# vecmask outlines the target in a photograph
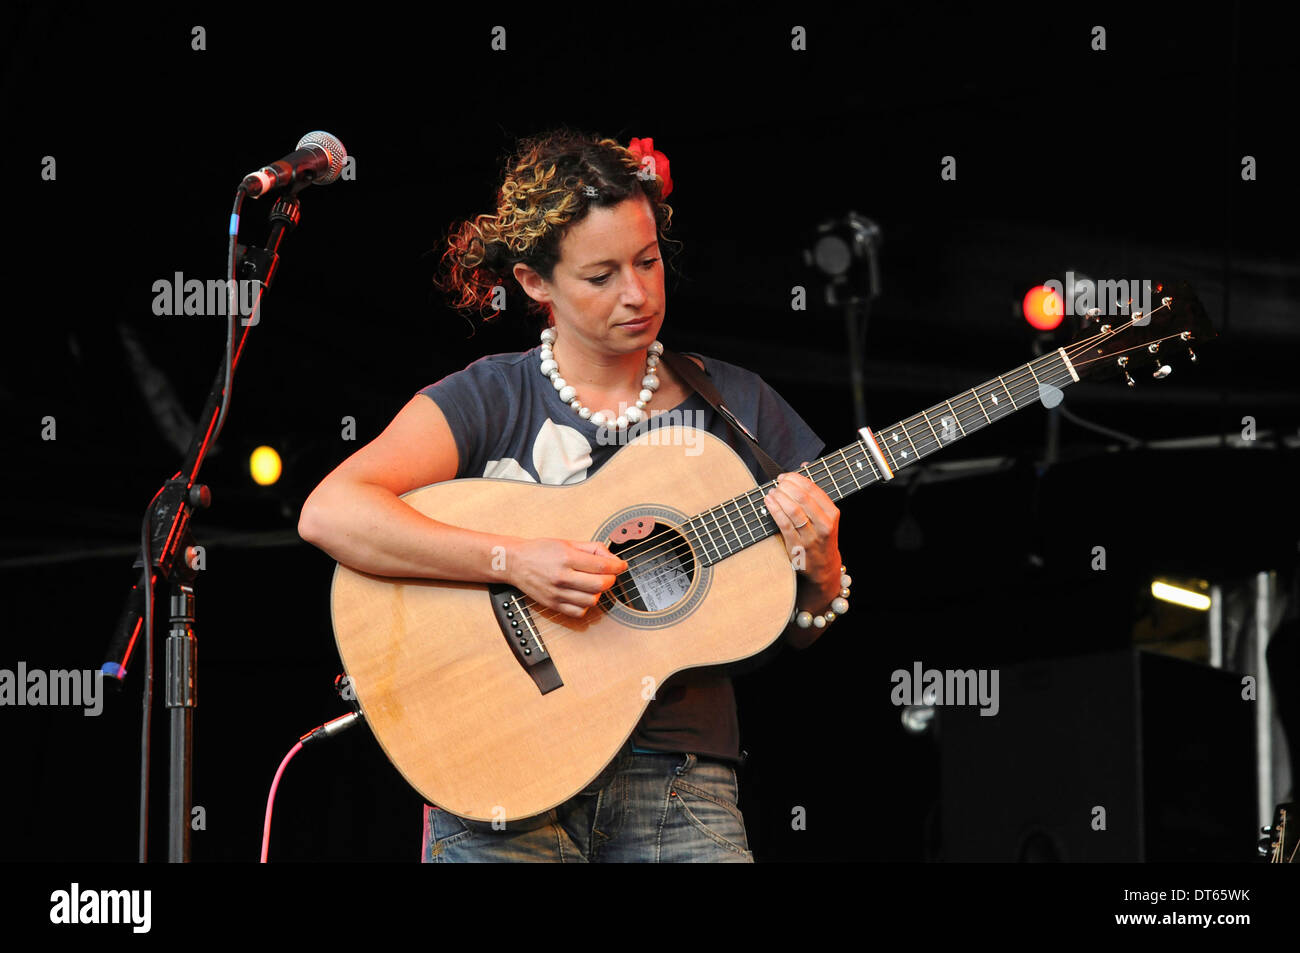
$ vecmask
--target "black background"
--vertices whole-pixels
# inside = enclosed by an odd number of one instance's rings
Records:
[[[202,474],[216,501],[196,527],[209,559],[198,586],[201,656],[194,798],[208,813],[193,847],[196,861],[255,860],[267,790],[278,762],[300,733],[342,712],[330,685],[339,668],[326,604],[332,561],[295,536],[300,503],[330,468],[379,432],[416,390],[486,353],[532,347],[536,331],[519,317],[478,329],[446,308],[428,280],[449,224],[491,208],[500,159],[517,138],[564,123],[619,138],[648,137],[672,159],[674,236],[685,244],[669,278],[665,343],[750,367],[778,389],[833,448],[855,439],[842,322],[822,308],[800,255],[815,224],[853,208],[881,225],[883,288],[867,335],[867,412],[877,429],[1029,359],[1034,336],[1016,310],[1025,289],[1070,270],[1099,277],[1190,280],[1221,336],[1159,384],[1085,383],[1066,392],[1065,406],[1087,420],[1145,439],[1239,434],[1248,414],[1262,433],[1297,434],[1295,187],[1290,137],[1297,73],[1292,41],[1262,3],[1134,12],[1124,5],[1012,13],[915,2],[872,9],[707,12],[658,6],[511,11],[360,7],[278,18],[214,6],[148,15],[98,7],[9,6],[4,12],[3,167],[10,202],[3,281],[8,308],[0,382],[6,483],[0,586],[7,612],[0,668],[97,668],[121,605],[145,503],[182,458],[146,400],[122,336],[132,335],[192,421],[220,360],[225,319],[153,315],[155,279],[223,277],[228,209],[238,180],[318,128],[334,132],[356,158],[356,179],[304,192],[302,226],[284,242],[282,269],[241,362],[226,430]],[[864,493],[843,503],[841,550],[855,580],[851,611],[808,653],[789,653],[737,685],[747,766],[740,796],[757,860],[923,861],[940,791],[933,740],[904,733],[888,675],[897,668],[990,666],[1120,648],[1155,610],[1145,592],[1154,573],[1182,573],[1229,582],[1266,568],[1290,578],[1297,552],[1294,451],[1265,438],[1249,449],[1109,451],[1098,434],[1062,422],[1060,462],[1042,467],[1046,415],[1036,407],[955,447],[945,459],[1007,455],[1016,465],[998,475]],[[0,710],[10,859],[127,860],[134,858],[139,670],[98,719],[60,708]],[[421,803],[363,730],[294,760],[277,799],[274,860],[417,860]],[[249,481],[247,453],[264,442],[280,450],[286,472],[270,489]],[[265,203],[245,204],[242,241],[265,235]],[[812,288],[810,313],[789,312],[792,285]],[[163,773],[155,784],[156,851],[162,856]],[[795,22],[808,28],[808,52],[789,50]],[[492,52],[490,30],[505,25],[509,50]],[[357,419],[357,444],[339,438],[344,415]],[[957,181],[940,181],[940,159],[956,157]],[[165,767],[165,718],[158,716],[157,768]],[[807,808],[807,831],[789,829],[793,806]],[[1256,157],[1258,180],[1241,181],[1244,155]],[[56,157],[57,180],[41,180],[42,157]],[[206,51],[191,50],[193,25],[206,27]],[[57,441],[41,440],[43,417],[57,419]],[[1089,48],[1096,24],[1106,27],[1107,50]],[[1090,569],[1096,545],[1107,548],[1106,572]]]

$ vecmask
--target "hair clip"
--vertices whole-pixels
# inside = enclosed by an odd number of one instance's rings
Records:
[[[584,194],[588,197],[597,197],[599,193],[595,187],[589,185],[584,187]]]

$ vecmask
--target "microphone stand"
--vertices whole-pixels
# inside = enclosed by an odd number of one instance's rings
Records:
[[[840,305],[843,309],[850,363],[850,380],[855,416],[855,431],[868,426],[865,399],[864,347],[869,325],[869,312],[871,299],[854,297]]]
[[[195,510],[211,505],[210,488],[197,482],[199,471],[223,421],[223,392],[227,410],[233,375],[254,320],[236,324],[237,343],[231,344],[230,380],[226,380],[226,361],[222,360],[181,469],[158,491],[147,510],[142,535],[150,557],[146,566],[143,548],[133,564],[140,569],[139,579],[131,591],[101,670],[120,688],[139,635],[152,642],[152,632],[146,630],[145,619],[152,621],[153,583],[162,578],[170,583],[170,629],[166,645],[165,701],[170,723],[169,810],[169,863],[190,861],[193,748],[193,717],[197,704],[197,650],[194,549],[190,526]],[[262,294],[271,286],[279,261],[278,249],[285,234],[297,226],[301,211],[297,193],[310,182],[301,182],[274,203],[270,215],[271,225],[265,249],[235,244],[235,273],[238,279],[259,281],[253,316],[259,313]],[[146,709],[141,772],[140,862],[148,861],[149,713]],[[227,305],[238,313],[239,294],[233,288]]]
[[[877,252],[880,231],[874,224],[855,215],[853,221],[861,236],[859,240],[867,260],[866,289],[832,285],[827,288],[827,302],[843,310],[850,364],[850,382],[855,414],[855,428],[860,429],[868,425],[865,398],[865,346],[872,302],[882,293]]]

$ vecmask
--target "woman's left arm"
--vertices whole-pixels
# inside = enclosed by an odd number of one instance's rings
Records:
[[[838,529],[840,512],[826,493],[811,480],[798,473],[783,473],[778,476],[778,486],[772,489],[765,498],[767,507],[779,529],[797,572],[796,608],[816,615],[825,611],[839,594],[842,562],[838,546]],[[792,621],[782,633],[783,640],[795,649],[803,649],[815,642],[823,630],[814,626],[800,628]]]

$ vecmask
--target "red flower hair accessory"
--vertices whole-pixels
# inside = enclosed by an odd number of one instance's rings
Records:
[[[669,160],[663,153],[654,149],[652,138],[639,139],[634,137],[627,148],[642,164],[642,171],[637,174],[643,178],[647,177],[652,173],[660,177],[663,183],[661,198],[666,198],[672,189]],[[645,156],[651,156],[653,161],[649,163],[644,162]]]

